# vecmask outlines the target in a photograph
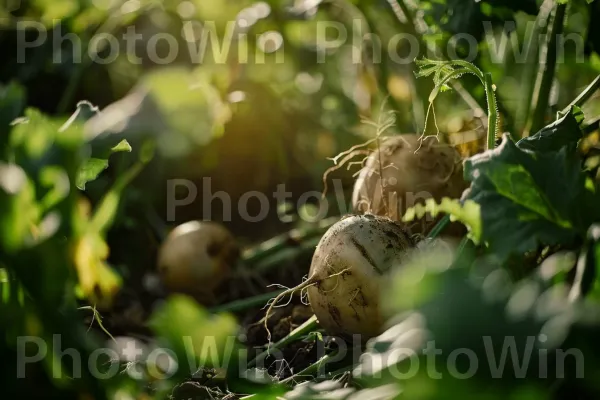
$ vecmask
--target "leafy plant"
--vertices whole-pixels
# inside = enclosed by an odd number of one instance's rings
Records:
[[[24,367],[26,379],[15,380],[12,372],[3,375],[1,394],[6,398],[27,397],[115,399],[207,398],[292,399],[434,399],[445,398],[526,399],[597,398],[600,273],[600,183],[592,162],[599,149],[597,93],[600,81],[594,18],[599,3],[545,0],[540,10],[536,1],[338,1],[152,1],[35,1],[0,6],[0,46],[7,59],[0,66],[0,261],[0,355],[6,366],[19,366],[24,356],[35,358],[41,347],[32,337],[50,345],[58,334],[62,348],[52,348],[42,362]],[[453,136],[472,151],[464,161],[464,177],[471,187],[461,197],[427,201],[408,210],[403,221],[447,215],[415,249],[395,259],[383,293],[373,293],[387,320],[385,333],[352,348],[341,338],[332,338],[315,315],[301,315],[304,292],[287,307],[276,302],[295,290],[265,291],[263,285],[303,274],[320,239],[337,218],[305,224],[245,251],[221,297],[231,300],[206,309],[187,295],[166,296],[152,279],[157,243],[169,227],[154,210],[164,206],[166,177],[214,178],[215,188],[243,193],[248,183],[270,190],[273,170],[305,190],[321,180],[326,158],[347,147],[361,152],[370,144],[379,146],[380,128],[375,135],[360,121],[385,119],[386,129],[430,131],[424,107],[442,111],[434,115],[438,139],[454,145]],[[131,29],[174,36],[181,54],[204,38],[228,41],[230,54],[196,63],[191,55],[179,54],[169,69],[144,57],[138,64],[122,53],[105,66],[91,61],[113,50],[96,42],[105,34],[118,35]],[[390,62],[405,45],[377,47],[376,39],[359,49],[355,41],[372,32],[389,41],[399,33],[416,35],[419,52],[411,65]],[[26,49],[28,63],[16,62],[15,39],[34,40],[16,26],[26,17],[52,29],[45,44]],[[166,358],[135,360],[97,356],[106,347],[114,348],[125,340],[142,342],[144,356],[160,346]],[[506,39],[509,44],[534,37],[524,63],[510,59],[509,46],[499,46],[498,58],[484,54],[492,39]],[[475,34],[477,55],[471,62],[430,52],[441,41],[447,53],[463,54],[455,33]],[[102,379],[68,359],[72,348],[84,360],[96,360],[101,372],[118,367],[113,377]],[[450,220],[465,225],[470,232],[456,246],[439,240]],[[62,34],[77,34],[84,57],[81,64],[68,54],[69,39],[50,49]],[[562,33],[586,36],[583,62],[576,44],[558,53]],[[271,228],[251,225],[247,241],[261,241]],[[439,379],[427,368],[432,340],[442,355],[434,360]],[[354,34],[336,42],[322,27]],[[269,319],[257,309],[266,303],[281,316]],[[357,241],[351,257],[372,258]],[[184,218],[199,218],[194,203]],[[506,21],[514,22],[515,31],[506,32]],[[322,258],[328,268],[333,253]],[[309,278],[299,288],[315,285]],[[359,314],[348,310],[351,321]]]

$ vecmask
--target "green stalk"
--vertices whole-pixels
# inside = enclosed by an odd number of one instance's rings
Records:
[[[428,239],[434,239],[447,227],[450,222],[450,215],[446,215],[433,227],[428,236]]]
[[[300,381],[309,380],[313,375],[317,374],[322,365],[328,361],[333,355],[327,354],[314,363],[299,372],[280,381],[280,383],[287,385],[291,385]]]
[[[271,299],[275,298],[278,295],[284,291],[284,289],[279,290],[267,293],[261,294],[251,297],[238,300],[211,308],[208,310],[212,313],[229,312],[233,313],[246,310],[253,307],[264,305]]]
[[[491,74],[487,73],[484,74],[481,70],[472,64],[461,60],[458,60],[450,62],[463,68],[455,71],[447,76],[443,81],[438,84],[439,87],[463,73],[471,73],[478,77],[484,86],[486,95],[488,110],[488,121],[487,150],[495,149],[496,134],[498,127],[498,119],[497,102],[494,87],[492,80]],[[438,222],[429,233],[428,238],[432,239],[437,237],[450,223],[450,218],[447,214],[443,219]],[[432,93],[431,102],[437,93]]]
[[[553,13],[552,23],[546,35],[545,48],[545,59],[543,63],[540,63],[536,84],[536,89],[534,93],[532,104],[533,112],[523,136],[528,136],[538,131],[544,126],[545,118],[549,103],[549,99],[556,70],[557,42],[558,36],[562,34],[566,15],[567,4],[557,4]]]
[[[416,35],[420,48],[427,48],[427,43],[422,40],[423,35],[427,33],[423,29],[419,29],[419,25],[416,21],[411,11],[404,0],[386,0],[392,9],[398,21],[402,24],[401,16],[398,10],[403,14],[406,19],[406,24],[410,30],[409,34]],[[472,110],[476,115],[480,112],[484,111],[483,109],[473,95],[458,81],[449,83],[452,88]],[[424,21],[420,21],[422,26],[425,25]]]
[[[339,217],[333,217],[319,221],[318,225],[313,225],[306,227],[296,228],[267,240],[255,246],[249,248],[242,253],[242,258],[246,264],[252,264],[259,263],[287,248],[290,244],[290,242],[301,243],[316,236],[320,236],[335,223],[339,220]]]
[[[495,148],[496,136],[498,128],[498,121],[497,113],[498,107],[491,75],[489,72],[484,75],[484,80],[483,82],[485,90],[487,102],[488,110],[488,122],[487,145],[487,150],[491,150]]]
[[[435,62],[430,60],[429,62],[435,64],[448,64],[462,67],[449,74],[437,84],[429,99],[430,103],[434,100],[442,86],[448,83],[466,73],[470,73],[478,77],[484,87],[486,96],[488,112],[488,121],[487,150],[495,149],[496,132],[498,131],[498,106],[491,74],[487,73],[484,74],[481,70],[471,63],[463,60],[454,60],[446,62]]]
[[[544,0],[541,6],[531,33],[528,40],[526,59],[526,63],[521,73],[521,77],[520,86],[523,90],[524,95],[519,100],[519,104],[517,112],[517,122],[519,126],[518,132],[523,132],[527,125],[530,111],[537,73],[537,67],[539,59],[539,43],[538,39],[541,33],[545,32],[546,24],[551,14],[553,7],[553,0]]]
[[[249,368],[255,367],[258,363],[264,361],[271,353],[272,349],[280,349],[286,346],[291,343],[295,342],[303,338],[307,334],[317,329],[318,325],[317,319],[315,315],[314,315],[306,321],[291,332],[286,336],[279,341],[275,343],[268,347],[265,351],[261,353],[255,358],[249,362],[248,367]]]
[[[302,242],[300,246],[292,248],[285,248],[254,265],[252,270],[263,273],[279,265],[283,262],[295,259],[297,257],[310,251],[314,251],[321,238],[321,235],[308,239]]]

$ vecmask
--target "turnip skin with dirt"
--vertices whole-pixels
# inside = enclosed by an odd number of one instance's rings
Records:
[[[357,213],[367,212],[388,217],[399,222],[407,209],[432,197],[439,202],[443,197],[460,198],[463,192],[468,186],[463,177],[462,159],[457,150],[451,146],[440,142],[434,137],[426,137],[421,141],[418,134],[403,134],[382,139],[378,150],[369,156],[355,183],[352,199],[353,211]],[[424,218],[410,226],[411,233],[425,235],[437,222],[430,218]],[[464,232],[460,226],[456,227],[449,232],[461,236]]]
[[[158,257],[158,272],[165,287],[170,291],[191,295],[203,303],[213,303],[215,299],[214,293],[215,289],[231,276],[231,272],[239,254],[239,249],[233,236],[226,228],[217,223],[205,221],[190,221],[178,226],[170,232],[160,247]]]
[[[414,244],[408,232],[400,225],[387,218],[368,214],[346,217],[331,227],[319,242],[312,260],[309,276],[309,280],[315,283],[307,288],[309,302],[322,327],[332,334],[341,334],[349,337],[354,334],[361,334],[363,340],[380,334],[383,322],[380,310],[380,288],[388,270],[394,265],[400,264],[403,256]]]

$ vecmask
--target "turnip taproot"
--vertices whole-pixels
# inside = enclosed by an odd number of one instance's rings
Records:
[[[405,252],[414,246],[409,234],[402,226],[386,218],[372,215],[350,216],[335,224],[323,237],[317,247],[312,261],[309,276],[316,281],[315,285],[308,287],[308,298],[311,306],[320,323],[328,332],[348,335],[361,334],[365,339],[379,334],[383,324],[379,305],[381,281],[385,279],[386,273],[392,266],[400,263]],[[343,271],[340,276],[330,277]]]
[[[158,258],[158,270],[164,286],[171,291],[191,295],[202,302],[212,302],[214,298],[214,290],[230,276],[232,268],[239,254],[239,249],[232,234],[224,227],[217,223],[204,221],[191,221],[180,225],[171,231],[160,247]]]
[[[321,326],[332,334],[339,334],[349,337],[353,334],[358,334],[367,339],[380,333],[383,322],[379,308],[380,288],[388,270],[394,265],[401,263],[403,255],[408,249],[413,248],[414,244],[408,232],[399,224],[385,217],[368,214],[348,216],[333,225],[324,235],[317,246],[312,261],[308,279],[300,285],[281,294],[272,302],[267,314],[267,319],[278,300],[294,291],[307,289],[310,304]]]
[[[369,156],[355,183],[352,199],[353,211],[357,213],[370,213],[386,216],[399,222],[407,209],[429,198],[433,198],[439,202],[444,197],[459,198],[468,185],[464,180],[461,156],[455,148],[440,142],[434,137],[426,137],[422,139],[417,134],[405,134],[383,138],[377,150]],[[411,233],[424,235],[432,228],[436,221],[429,216],[410,226]]]

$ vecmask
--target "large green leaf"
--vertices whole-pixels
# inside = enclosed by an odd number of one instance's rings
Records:
[[[534,249],[540,244],[549,245],[560,243],[568,243],[585,234],[587,226],[599,216],[594,206],[600,199],[590,186],[587,178],[581,169],[581,161],[572,149],[565,147],[558,152],[540,153],[531,153],[520,149],[507,136],[496,150],[468,159],[465,164],[465,177],[473,183],[466,198],[476,202],[481,206],[482,229],[482,240],[488,243],[492,251],[503,260],[512,254],[521,254]]]
[[[584,237],[590,224],[600,219],[600,214],[596,205],[600,202],[600,198],[593,183],[581,170],[581,160],[576,151],[576,144],[582,134],[579,128],[580,115],[576,109],[563,118],[531,137],[520,141],[516,144],[505,135],[500,147],[465,160],[465,178],[473,183],[464,199],[474,201],[480,205],[482,222],[482,241],[487,242],[491,251],[504,261],[512,254],[522,254],[535,249],[540,245],[567,244]]]

